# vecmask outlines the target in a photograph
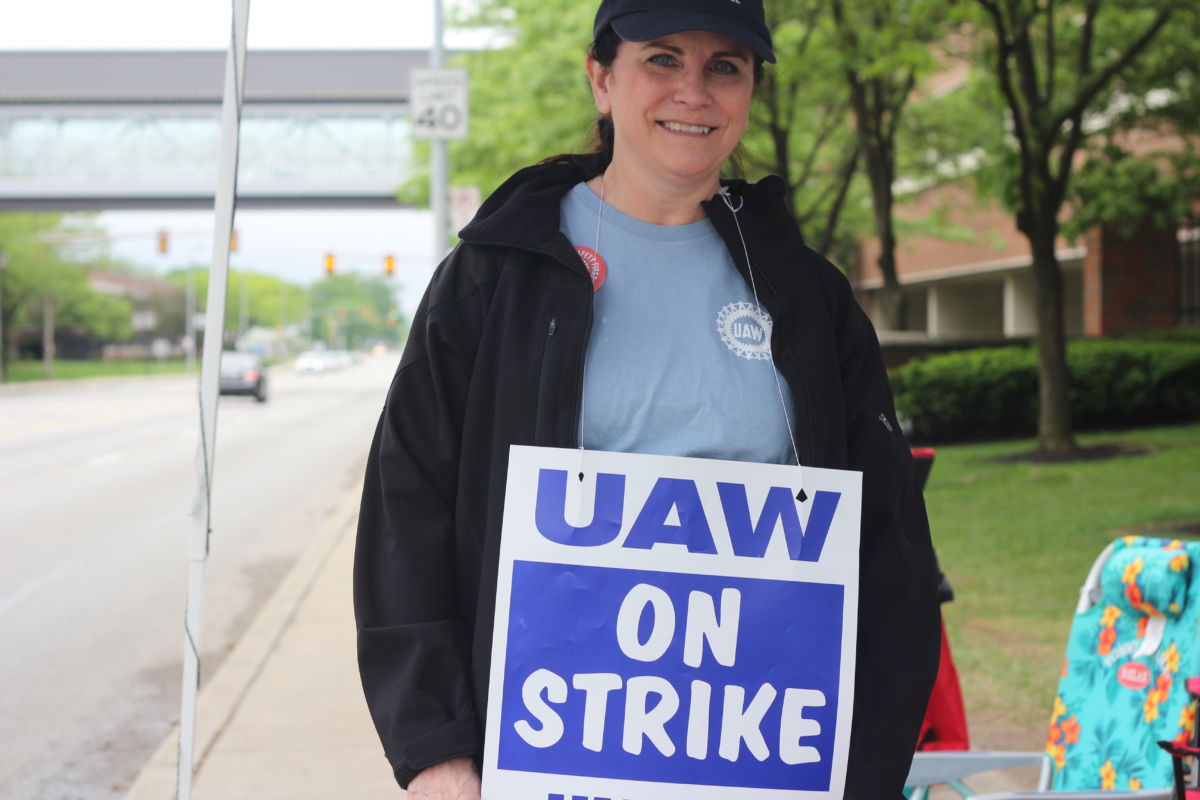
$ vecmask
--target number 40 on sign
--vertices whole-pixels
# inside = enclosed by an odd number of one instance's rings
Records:
[[[467,135],[468,109],[468,79],[466,70],[460,68],[414,69],[411,76],[410,99],[412,133],[413,139],[430,140],[464,139]]]

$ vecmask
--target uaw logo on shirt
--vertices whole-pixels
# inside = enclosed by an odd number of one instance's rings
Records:
[[[771,358],[770,341],[772,326],[772,319],[766,311],[752,303],[743,301],[728,304],[721,309],[717,317],[717,328],[723,342],[737,356],[751,360],[766,360]]]

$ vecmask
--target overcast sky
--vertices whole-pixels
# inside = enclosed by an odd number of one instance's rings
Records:
[[[416,211],[240,211],[237,216],[240,249],[232,264],[278,275],[303,284],[321,276],[320,254],[332,248],[347,254],[339,258],[339,269],[379,273],[384,252],[396,254],[398,280],[405,288],[401,303],[411,313],[433,267],[430,214]],[[229,39],[231,0],[0,0],[0,50],[224,49]],[[248,45],[252,49],[397,49],[430,47],[433,33],[433,0],[251,0]],[[138,212],[101,213],[97,221],[112,234],[111,252],[118,258],[162,270],[179,263],[207,263],[210,258],[212,214],[204,212]],[[166,260],[156,254],[153,232],[163,228],[173,231],[171,251]],[[471,40],[447,30],[447,46],[466,45]]]
[[[12,50],[45,49],[204,49],[224,47],[229,38],[231,0],[5,0],[0,18],[0,49]],[[431,45],[433,0],[251,0],[248,47],[266,49],[422,48]]]

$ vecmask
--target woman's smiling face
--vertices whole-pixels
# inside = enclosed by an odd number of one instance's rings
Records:
[[[621,42],[612,65],[606,69],[590,58],[587,70],[598,110],[612,115],[614,130],[614,164],[673,182],[710,181],[715,185],[722,167],[746,128],[754,85],[754,59],[750,51],[732,38],[706,31],[685,31],[646,42]]]

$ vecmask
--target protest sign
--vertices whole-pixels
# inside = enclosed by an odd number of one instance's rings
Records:
[[[854,689],[861,473],[715,460],[513,446],[510,453],[501,546],[484,757],[483,800],[778,800],[782,797],[842,800]],[[802,481],[807,500],[796,501]]]

